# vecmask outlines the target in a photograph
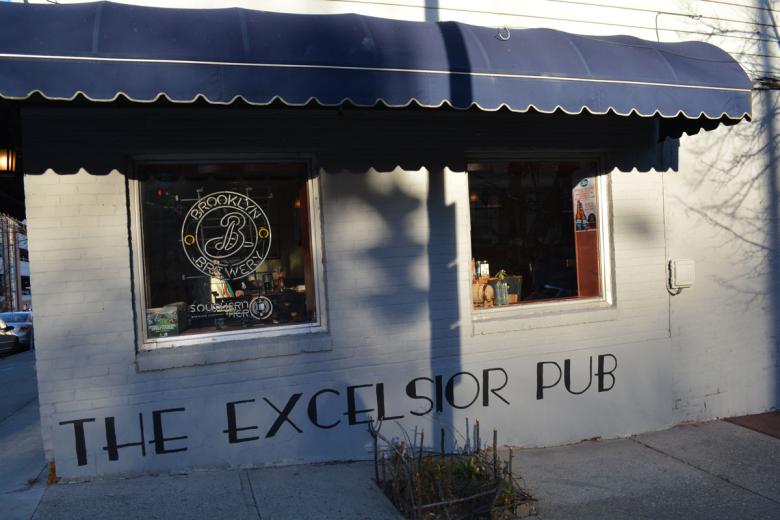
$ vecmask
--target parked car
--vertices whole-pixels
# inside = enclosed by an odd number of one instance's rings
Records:
[[[17,336],[19,340],[19,345],[22,349],[29,350],[33,345],[34,337],[33,332],[33,317],[31,312],[27,311],[22,311],[18,312],[10,312],[0,313],[0,318],[6,325],[11,327],[10,333]]]
[[[14,329],[0,318],[0,355],[2,355],[19,350],[19,338],[11,332]]]

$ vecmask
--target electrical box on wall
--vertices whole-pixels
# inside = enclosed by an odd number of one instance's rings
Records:
[[[695,262],[691,259],[678,259],[669,261],[670,278],[669,280],[671,289],[678,289],[689,288],[693,286],[695,281]]]

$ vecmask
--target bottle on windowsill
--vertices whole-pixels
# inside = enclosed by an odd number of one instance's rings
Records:
[[[496,305],[501,306],[508,305],[508,284],[505,280],[506,276],[506,271],[502,269],[495,275],[498,280],[496,283],[496,293],[495,297]]]

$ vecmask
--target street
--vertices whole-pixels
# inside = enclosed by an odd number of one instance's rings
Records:
[[[2,385],[3,391],[0,395],[0,423],[1,423],[33,401],[37,401],[37,386],[34,351],[29,351],[0,358],[0,381]]]
[[[45,490],[45,483],[40,481],[45,479],[45,463],[40,432],[34,350],[5,357],[0,359],[0,446],[0,516],[6,519],[27,519],[31,518]]]

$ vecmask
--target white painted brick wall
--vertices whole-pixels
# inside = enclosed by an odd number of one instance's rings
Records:
[[[35,295],[34,304],[36,323],[36,351],[44,448],[49,459],[53,457],[52,431],[55,414],[92,408],[93,400],[111,395],[111,387],[127,384],[127,372],[117,376],[109,373],[110,364],[124,361],[129,369],[134,361],[133,333],[124,177],[117,172],[98,177],[83,171],[71,176],[62,176],[50,171],[42,175],[25,177],[26,200],[31,263],[31,284]]]
[[[763,150],[778,145],[766,143],[772,126],[777,137],[776,112],[768,116],[764,109],[768,97],[770,106],[777,106],[777,93],[764,91],[754,94],[754,123],[685,138],[682,143],[681,173],[665,175],[667,202],[669,253],[671,258],[693,258],[696,262],[696,285],[672,300],[672,330],[675,371],[676,404],[681,420],[700,419],[760,412],[780,405],[780,369],[778,365],[778,310],[772,302],[772,291],[778,291],[777,273],[772,274],[770,261],[772,254],[777,258],[780,252],[771,250],[771,219],[778,219],[780,209],[769,205],[774,176],[774,190],[780,178],[777,164],[769,165]]]

